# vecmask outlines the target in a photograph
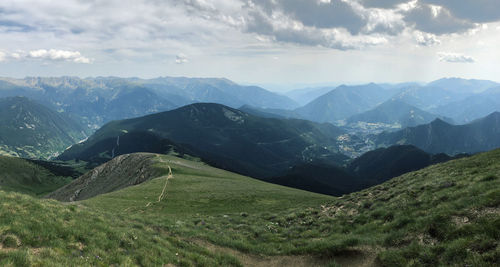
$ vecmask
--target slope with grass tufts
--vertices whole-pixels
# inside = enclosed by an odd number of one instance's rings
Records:
[[[60,175],[27,160],[13,157],[0,156],[0,190],[18,192],[31,195],[41,195],[46,194],[72,181],[71,178],[64,175]]]
[[[330,265],[435,266],[463,265],[482,266],[497,266],[500,261],[500,149],[474,156],[436,165],[395,178],[380,185],[355,193],[336,198],[270,184],[211,167],[201,162],[169,156],[156,156],[153,166],[159,173],[158,177],[140,184],[75,203],[63,205],[49,200],[38,200],[12,193],[0,194],[0,234],[4,249],[0,249],[0,265],[149,265],[256,265],[283,264],[295,259],[322,265]],[[169,181],[162,201],[156,202],[165,185],[164,175],[169,173],[169,166],[175,178]]]

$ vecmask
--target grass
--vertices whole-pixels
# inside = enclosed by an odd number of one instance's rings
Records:
[[[23,159],[5,156],[0,156],[0,189],[4,191],[17,192],[25,193],[26,194],[40,196],[51,192],[72,181],[70,177],[57,176],[53,174],[48,170],[40,166]]]
[[[210,167],[200,162],[159,155],[156,167],[163,175],[171,165],[174,176],[168,183],[165,200],[155,203],[165,184],[165,176],[141,184],[76,203],[64,204],[49,200],[38,200],[28,196],[11,193],[0,193],[0,240],[6,243],[0,251],[0,265],[71,265],[158,265],[170,263],[183,266],[200,265],[216,265],[237,266],[245,262],[227,252],[217,252],[201,246],[204,242],[254,255],[268,256],[289,255],[311,255],[325,260],[325,265],[335,266],[339,257],[361,257],[362,253],[373,255],[373,264],[384,266],[440,266],[453,265],[494,266],[500,264],[500,150],[490,152],[434,166],[398,177],[380,185],[355,193],[336,198],[273,185]]]

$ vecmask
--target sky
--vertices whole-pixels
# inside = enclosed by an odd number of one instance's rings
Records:
[[[430,81],[444,77],[455,77],[500,80],[500,0],[286,0],[14,0],[1,0],[0,8],[0,76],[7,77],[44,76],[77,76],[84,77],[107,76],[151,78],[161,76],[224,77],[241,83],[279,85],[345,83]]]

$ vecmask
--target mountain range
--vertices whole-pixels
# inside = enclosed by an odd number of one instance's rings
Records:
[[[58,158],[64,160],[80,159],[88,161],[91,157],[104,156],[110,159],[120,151],[125,153],[136,152],[158,152],[159,146],[151,145],[163,142],[168,147],[177,147],[177,151],[190,151],[194,156],[198,156],[219,167],[256,177],[265,177],[275,175],[300,162],[316,159],[322,159],[343,162],[348,158],[340,153],[338,137],[346,132],[330,124],[321,124],[303,120],[264,118],[254,116],[220,104],[192,104],[175,110],[146,116],[138,118],[111,122],[105,125],[83,143],[74,145]],[[132,132],[136,136],[131,143],[123,143]],[[140,148],[134,152],[129,146]]]
[[[410,144],[430,153],[446,153],[450,155],[454,155],[462,153],[475,153],[483,151],[488,151],[500,147],[500,112],[495,112],[485,117],[474,121],[468,124],[462,125],[452,125],[438,118],[431,123],[407,128],[394,132],[385,132],[375,137],[374,142],[380,146],[384,146],[398,144]]]
[[[276,94],[255,86],[241,86],[226,79],[206,78],[181,78],[165,77],[147,80],[135,78],[126,78],[104,77],[82,79],[75,77],[46,78],[38,77],[29,77],[24,79],[1,78],[0,83],[0,97],[15,96],[23,96],[28,97],[58,111],[66,113],[84,122],[91,128],[95,129],[112,120],[131,118],[173,109],[189,104],[199,102],[212,102],[224,104],[236,108],[246,104],[264,108],[294,108],[298,106],[294,101],[284,96]]]
[[[0,154],[0,176],[0,266],[353,266],[498,266],[500,242],[500,149],[500,116],[497,109],[498,85],[489,81],[444,79],[424,85],[413,83],[334,87],[302,107],[288,98],[254,87],[238,85],[225,79],[160,78],[147,80],[135,78],[62,78],[0,79]],[[380,125],[398,125],[404,129],[379,133],[374,130]],[[443,113],[447,114],[462,125],[449,123]]]
[[[57,112],[24,97],[10,97],[8,98],[0,98],[0,154],[16,156],[28,158],[50,158],[56,156],[70,146],[86,138],[89,131],[86,127],[66,116],[66,114]]]
[[[432,114],[410,105],[398,99],[390,99],[371,110],[349,117],[346,121],[347,124],[353,124],[362,122],[367,123],[379,123],[393,125],[397,125],[401,128],[404,128],[428,123],[440,117],[439,115]]]
[[[373,83],[371,84],[356,86],[340,86],[321,96],[310,102],[304,106],[294,110],[305,119],[321,122],[328,122],[333,123],[347,118],[354,115],[371,109],[389,99],[393,94],[392,90],[387,90]]]
[[[293,110],[275,109],[269,109],[265,110],[255,106],[250,112],[259,112],[268,115],[274,114],[281,117],[288,117],[306,119],[319,122],[326,122],[342,124],[342,121],[373,109],[389,100],[398,101],[418,109],[420,113],[427,112],[451,122],[451,120],[457,123],[466,123],[485,116],[495,111],[499,111],[500,96],[497,89],[500,84],[492,81],[454,78],[444,78],[426,84],[410,83],[386,84],[346,85],[335,87],[323,87],[302,89],[289,92],[289,95],[304,106]],[[419,120],[413,122],[409,122],[409,126],[423,122]],[[398,117],[384,120],[399,121]]]
[[[495,87],[468,97],[464,99],[431,109],[432,112],[446,116],[451,118],[458,123],[467,123],[486,116],[492,113],[500,110],[500,87]]]

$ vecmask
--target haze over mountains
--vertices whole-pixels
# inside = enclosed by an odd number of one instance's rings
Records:
[[[346,121],[347,124],[360,123],[372,123],[374,124],[379,123],[391,125],[395,124],[402,128],[428,123],[439,117],[439,116],[422,110],[397,99],[390,99],[371,110],[349,117]]]
[[[172,109],[196,102],[214,102],[223,104],[233,107],[239,107],[246,104],[264,108],[293,108],[299,105],[290,99],[255,86],[241,86],[226,79],[190,78],[175,78],[165,77],[147,80],[135,78],[117,78],[111,77],[82,79],[74,77],[48,78],[34,77],[22,79],[1,78],[0,83],[0,97],[11,96],[25,96],[44,104],[56,110],[66,112],[86,122],[90,128],[95,129],[112,120],[130,118]]]
[[[446,153],[452,155],[463,153],[474,153],[491,150],[500,146],[500,112],[496,112],[485,117],[464,125],[452,125],[441,120],[437,119],[428,124],[408,128],[395,132],[381,134],[376,137],[375,142],[382,145],[401,144],[411,144],[431,153]]]
[[[444,79],[425,85],[414,84],[341,86],[334,88],[307,89],[322,94],[299,107],[298,101],[253,86],[240,86],[225,79],[160,78],[147,80],[132,78],[63,78],[0,79],[0,105],[0,153],[27,159],[0,156],[0,191],[4,207],[16,207],[16,212],[0,212],[0,250],[6,247],[15,251],[24,246],[40,246],[57,247],[64,259],[52,252],[50,261],[85,264],[78,255],[99,254],[99,261],[111,264],[126,263],[133,259],[134,264],[154,265],[179,258],[174,254],[144,259],[152,250],[159,255],[171,250],[187,251],[190,264],[240,266],[237,260],[200,252],[192,235],[206,242],[262,255],[262,246],[276,254],[309,255],[306,259],[299,256],[290,261],[335,263],[339,253],[353,262],[352,251],[362,251],[371,261],[391,266],[395,262],[407,262],[406,258],[392,255],[412,249],[411,260],[416,262],[433,250],[432,263],[451,262],[446,255],[453,253],[456,241],[476,243],[479,235],[487,243],[481,251],[469,257],[489,263],[498,231],[485,234],[484,229],[497,229],[500,221],[483,220],[481,213],[496,219],[499,191],[493,187],[498,181],[498,150],[479,155],[470,155],[500,147],[500,113],[497,108],[499,85],[493,82]],[[31,215],[14,229],[3,226],[17,214],[17,209]],[[55,235],[67,237],[70,245],[53,244],[50,240]],[[43,217],[42,224],[47,226],[32,234],[41,222],[31,225],[30,216]],[[53,200],[31,199],[18,193],[70,202],[61,206]],[[407,243],[408,235],[425,240],[417,246]],[[454,223],[467,221],[466,225],[477,225],[477,230],[463,229]],[[366,250],[375,243],[380,252]],[[116,253],[120,259],[110,259],[106,255]],[[18,258],[7,254],[8,264]],[[268,265],[260,260],[248,265]],[[412,211],[411,215],[400,211],[400,207]],[[432,249],[440,243],[444,252]],[[174,244],[157,245],[167,239]],[[77,230],[64,229],[69,224]],[[458,238],[454,231],[462,231]],[[94,239],[86,238],[92,232]]]
[[[207,102],[222,104],[229,108],[238,108],[252,117],[271,118],[288,125],[292,118],[323,123],[331,123],[341,127],[333,134],[323,138],[331,141],[319,143],[312,141],[317,147],[335,147],[334,152],[356,157],[379,146],[402,144],[401,138],[375,138],[371,135],[426,124],[438,118],[452,124],[463,124],[486,116],[500,109],[499,84],[489,81],[448,78],[421,85],[413,83],[348,86],[343,85],[335,88],[310,88],[292,92],[296,99],[302,93],[322,94],[301,107],[294,100],[255,86],[241,86],[226,79],[204,78],[184,78],[164,77],[153,79],[103,77],[82,79],[73,77],[49,78],[32,78],[21,79],[1,78],[0,83],[0,96],[26,96],[54,114],[59,114],[80,126],[82,134],[64,142],[48,139],[52,143],[62,143],[57,149],[47,154],[27,153],[21,155],[34,158],[47,157],[61,153],[64,148],[82,139],[99,127],[110,121],[131,118],[171,110],[194,103]],[[142,127],[122,136],[123,141],[135,144],[134,148],[125,146],[107,149],[99,161],[93,152],[79,158],[92,159],[97,163],[114,156],[142,150],[157,153],[174,151],[195,153],[195,149],[150,131],[155,127]],[[408,141],[404,144],[413,144],[431,153],[455,153],[483,151],[487,146],[473,143],[466,149],[445,147],[431,150],[415,141]],[[15,147],[4,145],[4,153],[17,154]],[[119,135],[98,141],[111,144],[117,141],[112,139]],[[219,115],[213,118],[209,117],[197,118],[208,122],[216,121]],[[304,128],[297,131],[303,140],[307,133]],[[207,147],[202,154],[215,149]],[[143,137],[149,142],[137,142]],[[257,138],[249,143],[262,141]],[[219,146],[215,140],[211,146]],[[58,133],[53,133],[56,140]]]

